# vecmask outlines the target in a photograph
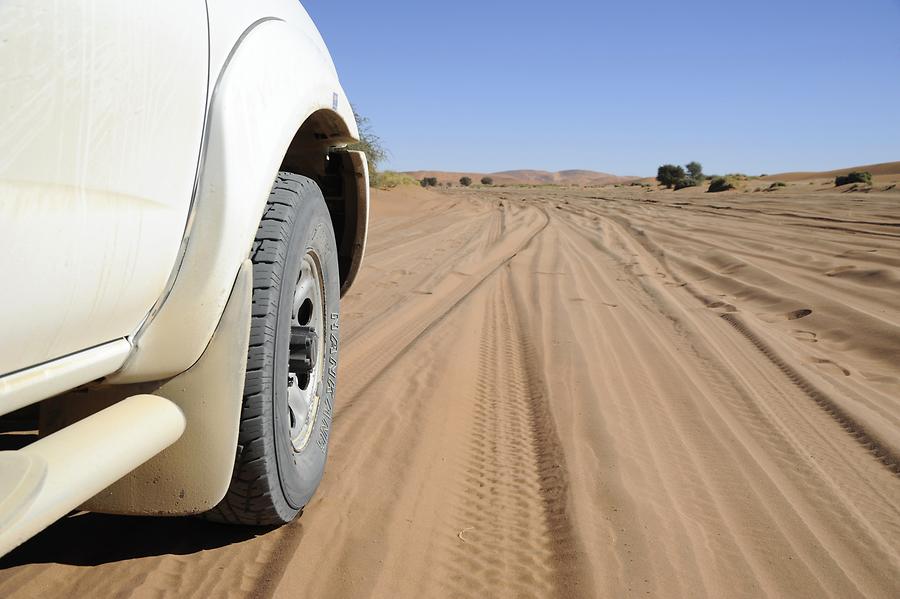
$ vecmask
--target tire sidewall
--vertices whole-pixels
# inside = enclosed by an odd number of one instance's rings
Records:
[[[275,356],[271,382],[273,415],[272,421],[279,485],[285,501],[292,510],[300,510],[306,505],[318,486],[324,472],[332,421],[337,370],[339,338],[339,274],[335,239],[327,209],[320,194],[305,193],[298,206],[283,272],[282,284],[279,292],[275,339]],[[296,283],[299,277],[303,259],[310,249],[318,256],[324,282],[323,293],[325,328],[320,344],[324,344],[324,360],[322,376],[317,391],[319,398],[315,421],[308,441],[301,451],[296,452],[291,441],[287,396],[288,361],[293,301]]]

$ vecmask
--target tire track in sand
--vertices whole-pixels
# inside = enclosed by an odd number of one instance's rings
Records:
[[[725,313],[720,316],[748,341],[774,365],[798,388],[836,421],[840,427],[858,442],[876,459],[895,475],[900,475],[900,457],[874,435],[845,410],[798,371],[787,363],[777,352],[758,335],[747,327],[736,314]]]
[[[836,401],[793,366],[756,332],[748,324],[729,304],[723,304],[726,311],[719,315],[726,322],[774,366],[801,392],[834,419],[839,426],[893,474],[900,476],[900,455],[888,444],[883,442],[878,435],[843,408]],[[716,302],[689,282],[683,279],[669,262],[682,260],[672,256],[622,216],[609,216],[609,220],[617,224],[621,230],[621,234],[629,237],[635,243],[658,261],[658,265],[671,281],[684,290],[707,308],[717,308]]]
[[[440,584],[451,596],[527,597],[570,596],[580,577],[576,550],[577,540],[567,512],[568,479],[563,452],[547,402],[544,383],[531,343],[527,338],[510,299],[507,276],[504,271],[486,308],[468,435],[460,455],[456,489],[448,515],[459,532],[453,543],[445,543],[439,550],[450,553],[438,561],[444,570]]]

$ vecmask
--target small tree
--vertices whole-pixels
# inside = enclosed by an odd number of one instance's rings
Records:
[[[420,183],[422,187],[433,187],[438,185],[438,181],[436,177],[426,177],[422,179],[421,178]]]
[[[472,179],[468,176],[464,176],[459,179],[460,184],[465,187],[469,187],[472,183]]]
[[[485,176],[481,178],[481,183],[482,185],[486,185],[488,186],[493,185],[493,181],[492,177],[488,176]]]
[[[703,180],[702,166],[699,162],[693,161],[686,165],[686,169],[692,179],[697,180]]]
[[[671,188],[679,182],[684,179],[686,175],[685,171],[682,167],[669,164],[658,167],[657,180],[668,188]]]

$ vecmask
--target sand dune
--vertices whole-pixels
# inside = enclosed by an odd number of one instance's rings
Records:
[[[844,175],[854,171],[868,171],[874,176],[900,175],[900,161],[896,161],[845,168],[830,171],[814,172],[789,172],[763,177],[763,179],[769,180],[796,181],[821,178],[832,179],[839,175]]]
[[[413,171],[405,173],[417,179],[421,179],[425,177],[435,177],[442,183],[449,182],[456,184],[462,176],[469,176],[476,184],[485,176],[490,176],[494,181],[494,185],[549,185],[572,186],[598,186],[632,181],[636,177],[621,176],[589,170],[567,170],[555,172],[525,169],[488,173],[457,172],[441,171]]]
[[[511,189],[431,191],[412,189],[377,194],[367,266],[343,305],[345,325],[334,436],[324,483],[301,519],[276,531],[248,531],[191,520],[153,520],[82,515],[62,521],[1,561],[0,596],[11,597],[611,597],[898,597],[900,588],[900,221],[895,194],[821,194],[814,195],[651,193],[626,188],[597,190]]]

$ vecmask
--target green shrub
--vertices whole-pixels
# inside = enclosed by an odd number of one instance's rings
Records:
[[[767,191],[773,191],[779,188],[783,188],[786,187],[786,183],[778,181],[776,181],[771,184],[767,189]]]
[[[730,190],[736,187],[731,183],[724,177],[716,177],[712,179],[708,192],[720,192]]]
[[[392,171],[377,172],[372,179],[372,186],[381,189],[390,189],[404,185],[416,185],[420,182],[408,175]]]
[[[493,178],[489,176],[485,176],[481,178],[481,184],[484,185],[488,186],[493,185]]]
[[[872,182],[872,176],[870,172],[866,171],[858,172],[860,171],[855,171],[843,176],[837,176],[835,179],[835,186],[840,186],[852,183],[862,183],[870,186]]]
[[[438,181],[436,177],[425,177],[420,181],[421,187],[434,187],[438,185]]]
[[[685,188],[698,186],[698,181],[690,176],[688,176],[676,182],[674,188],[676,191]]]
[[[471,185],[472,184],[472,180],[469,176],[464,176],[459,179],[459,182],[462,186],[467,187]]]
[[[670,164],[659,166],[656,179],[668,188],[671,188],[686,177],[686,174],[684,168]]]
[[[383,144],[379,136],[374,133],[368,118],[360,115],[353,106],[353,111],[359,133],[359,141],[348,145],[346,149],[364,152],[367,160],[370,179],[370,185],[377,185],[379,175],[378,166],[382,162],[387,158],[388,153]]]

